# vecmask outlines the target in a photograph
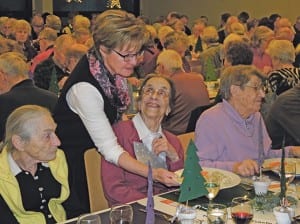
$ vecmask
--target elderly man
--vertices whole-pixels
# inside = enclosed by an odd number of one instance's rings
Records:
[[[36,40],[38,37],[40,32],[43,30],[44,26],[44,22],[43,17],[39,14],[37,14],[33,16],[31,20],[31,25],[32,29],[31,36],[32,40]]]
[[[217,104],[204,112],[197,121],[195,132],[195,143],[197,147],[199,160],[202,166],[225,169],[236,173],[243,176],[250,176],[259,172],[259,167],[264,159],[272,157],[281,157],[281,150],[271,150],[271,140],[268,134],[261,115],[259,112],[265,94],[263,90],[263,76],[255,67],[247,65],[238,65],[226,68],[221,76],[221,94],[223,99],[222,103]],[[300,156],[300,147],[286,147],[287,155],[294,156]]]
[[[184,71],[187,72],[191,72],[191,68],[190,64],[186,58],[185,56],[189,46],[189,42],[188,37],[184,32],[173,31],[175,32],[170,32],[170,33],[166,35],[164,45],[165,49],[171,49],[176,51],[177,52],[178,52],[182,59],[183,67]]]
[[[33,77],[35,84],[39,87],[44,89],[49,90],[57,94],[59,93],[60,87],[60,81],[66,79],[63,77],[68,77],[69,73],[66,68],[66,57],[65,55],[68,48],[75,44],[75,40],[70,34],[65,34],[58,37],[55,42],[53,50],[53,56],[44,61],[36,66]]]
[[[182,65],[182,61],[180,55],[176,51],[172,50],[165,50],[160,53],[157,59],[157,72],[164,75],[169,77],[173,81],[175,85],[176,93],[174,107],[163,122],[163,127],[169,131],[177,135],[181,134],[186,132],[187,127],[190,116],[191,111],[200,106],[207,105],[209,104],[209,97],[208,92],[204,83],[203,78],[200,74],[194,73],[188,73],[184,72]]]
[[[272,140],[272,147],[277,148],[281,147],[282,139],[285,134],[285,139],[286,145],[296,145],[300,146],[300,124],[299,126],[300,118],[300,83],[298,85],[287,91],[281,94],[276,100],[272,106],[267,116],[266,121],[266,125],[270,136]]]
[[[30,69],[30,74],[33,74],[35,69],[38,64],[47,59],[53,54],[53,49],[55,41],[57,37],[57,32],[54,30],[50,28],[46,27],[40,33],[38,37],[38,39],[40,50],[39,54],[33,58]]]
[[[204,29],[207,25],[206,21],[202,19],[198,19],[193,22],[192,30],[192,34],[189,37],[189,43],[191,50],[191,51],[193,58],[197,58],[199,57],[199,53],[202,52],[204,47],[202,41],[201,36],[203,32]]]
[[[1,54],[0,59],[0,124],[0,141],[3,140],[4,130],[6,120],[10,113],[15,109],[20,106],[28,104],[33,104],[45,107],[52,111],[57,101],[57,97],[50,92],[42,89],[37,88],[33,83],[31,79],[28,78],[28,67],[21,54],[12,52]]]

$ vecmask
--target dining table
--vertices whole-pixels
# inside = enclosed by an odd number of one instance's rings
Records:
[[[179,204],[178,200],[180,193],[180,188],[161,194],[153,196],[154,202],[155,220],[155,224],[164,224],[171,223],[167,220],[174,216],[176,209]],[[217,196],[213,199],[213,203],[219,203],[227,205],[228,209],[228,218],[227,223],[229,224],[234,223],[230,215],[230,207],[232,199],[236,197],[246,196],[253,199],[255,195],[253,186],[250,186],[251,179],[242,177],[240,182],[234,186],[220,190]],[[188,205],[197,207],[197,223],[206,224],[207,220],[206,210],[209,202],[206,196],[202,196],[192,200],[188,201]],[[138,224],[145,223],[146,213],[147,197],[130,203],[133,209],[133,224]],[[254,209],[254,214],[251,224],[276,224],[276,220],[272,211],[258,211]],[[92,214],[99,214],[102,224],[110,224],[109,215],[110,209],[99,211]],[[263,174],[269,177],[273,185],[278,185],[279,181],[279,176],[270,171],[268,171]],[[297,193],[295,185],[300,183],[300,176],[297,177],[289,187],[290,191]],[[74,218],[60,223],[62,224],[76,224],[78,218]],[[295,210],[295,216],[300,215],[300,203],[294,206]]]

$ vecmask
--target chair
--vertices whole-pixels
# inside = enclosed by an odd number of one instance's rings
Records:
[[[184,151],[184,159],[185,159],[187,148],[189,143],[191,139],[194,141],[194,132],[190,132],[188,133],[177,135],[177,136],[180,141]]]
[[[187,134],[189,132],[193,132],[195,131],[196,123],[200,115],[206,110],[215,105],[215,103],[213,103],[206,105],[197,107],[197,108],[192,111],[190,117],[188,125],[186,130]]]
[[[87,150],[84,154],[85,167],[86,171],[87,179],[88,190],[90,203],[91,212],[93,212],[109,208],[108,203],[104,195],[103,190],[101,176],[101,156],[97,151],[95,148],[92,148]]]

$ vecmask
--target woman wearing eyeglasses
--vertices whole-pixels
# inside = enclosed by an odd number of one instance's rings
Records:
[[[174,105],[175,89],[173,82],[164,76],[151,74],[147,76],[145,80],[142,84],[139,93],[139,97],[137,101],[139,113],[131,120],[119,122],[113,126],[115,132],[119,142],[130,155],[140,161],[146,164],[150,161],[153,168],[165,168],[174,171],[183,167],[183,150],[181,145],[176,136],[161,128],[161,123],[163,119],[171,110]],[[147,191],[148,185],[147,178],[132,173],[102,159],[101,167],[102,179],[105,195],[110,205],[116,204],[125,203],[143,198],[147,196]],[[153,186],[154,194],[158,194],[167,191],[169,188],[156,181]]]
[[[263,88],[263,77],[262,73],[252,66],[246,65],[238,65],[226,68],[221,75],[220,90],[223,101],[205,111],[200,117],[197,122],[195,132],[195,143],[197,147],[199,159],[201,166],[218,168],[231,171],[243,176],[251,176],[259,172],[259,167],[264,159],[272,157],[281,157],[281,150],[271,150],[271,140],[268,134],[262,117],[259,111],[265,94]],[[287,151],[286,155],[295,156],[299,155],[299,149],[287,147]]]
[[[119,144],[111,126],[124,118],[123,114],[127,109],[130,102],[128,92],[126,78],[130,76],[140,60],[143,54],[143,47],[148,42],[149,34],[146,30],[145,25],[133,15],[121,10],[107,10],[97,17],[93,32],[94,45],[78,64],[67,81],[62,91],[56,108],[54,113],[54,117],[58,125],[57,129],[57,133],[62,142],[61,147],[64,151],[66,155],[70,171],[70,183],[71,193],[70,200],[74,201],[79,200],[83,207],[84,212],[89,212],[89,203],[85,171],[84,162],[84,153],[88,148],[96,147],[106,160],[131,172],[146,177],[148,172],[148,166],[138,161],[128,154]],[[175,174],[164,169],[153,169],[153,177],[155,181],[161,182],[169,186],[178,185]],[[69,217],[78,215],[76,212],[67,210]]]

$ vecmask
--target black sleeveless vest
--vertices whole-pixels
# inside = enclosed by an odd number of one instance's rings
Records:
[[[113,107],[110,103],[103,90],[97,81],[91,73],[89,69],[88,61],[86,56],[83,56],[70,76],[65,84],[63,88],[54,112],[54,119],[57,125],[56,133],[61,141],[61,146],[59,147],[65,151],[72,150],[76,149],[84,151],[95,146],[88,132],[79,116],[70,109],[67,103],[66,99],[66,95],[68,91],[71,87],[77,83],[82,82],[87,82],[96,87],[102,96],[104,101],[104,111],[110,123],[113,124],[117,117],[117,109]],[[98,103],[96,102],[89,102],[92,103]]]

